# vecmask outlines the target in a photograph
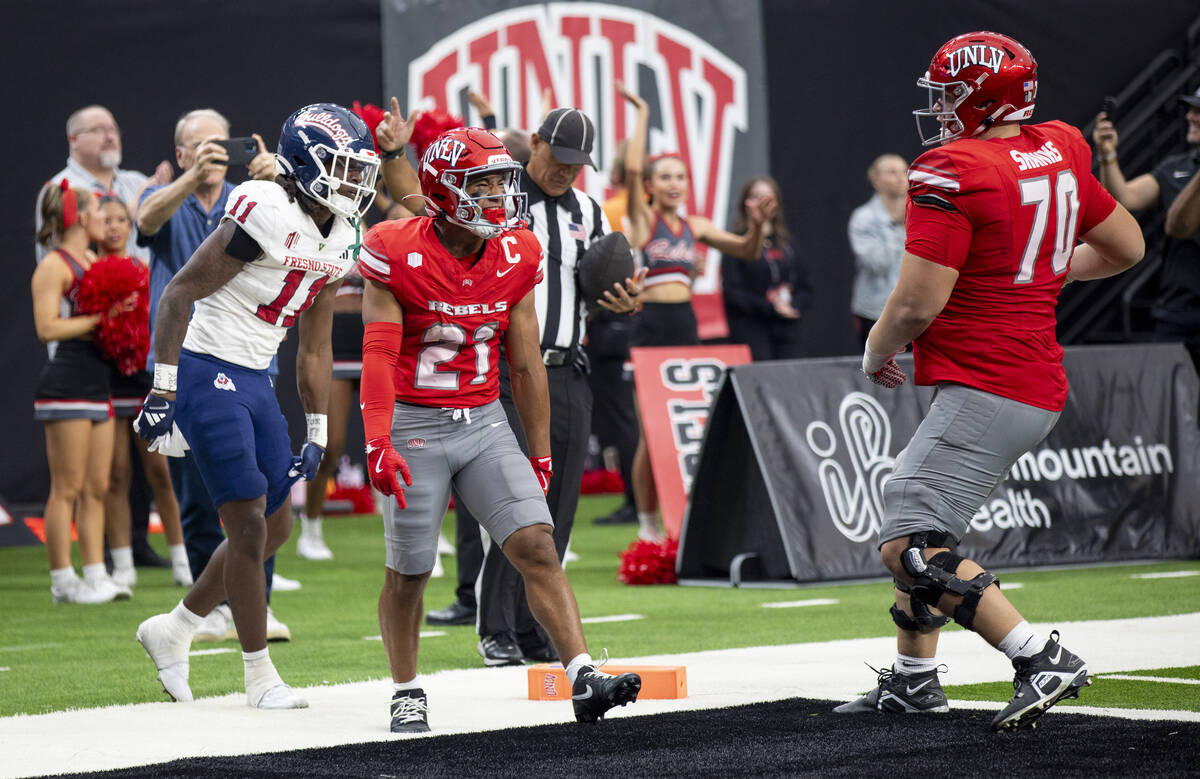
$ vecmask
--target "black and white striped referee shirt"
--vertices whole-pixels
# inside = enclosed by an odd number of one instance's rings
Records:
[[[611,231],[600,205],[583,191],[573,188],[556,198],[549,196],[526,174],[521,177],[521,187],[527,194],[532,230],[545,250],[544,280],[535,288],[535,301],[543,350],[554,349],[567,350],[576,349],[584,332],[586,309],[579,295],[577,283],[577,264],[585,250],[596,240]]]

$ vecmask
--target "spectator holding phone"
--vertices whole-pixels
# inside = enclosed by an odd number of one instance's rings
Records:
[[[1164,229],[1168,238],[1163,254],[1164,262],[1158,297],[1151,312],[1155,322],[1154,340],[1165,342],[1182,341],[1200,371],[1200,174],[1200,88],[1193,93],[1180,96],[1179,103],[1185,108],[1186,142],[1190,148],[1186,151],[1166,157],[1152,170],[1127,181],[1119,163],[1117,151],[1118,135],[1108,111],[1102,111],[1096,118],[1093,138],[1100,167],[1098,179],[1121,205],[1134,212],[1159,204],[1166,210]]]
[[[229,140],[229,120],[213,109],[196,109],[185,114],[177,121],[174,136],[176,162],[182,173],[168,185],[146,188],[136,214],[139,245],[150,247],[150,308],[151,346],[148,370],[153,372],[154,328],[160,298],[167,285],[205,239],[219,226],[228,195],[235,188],[226,179],[231,154],[220,142]],[[183,457],[168,457],[171,480],[179,502],[184,540],[193,578],[197,578],[224,537],[219,517],[190,452]],[[222,640],[233,637],[233,621],[227,605],[220,605],[208,615],[205,626],[196,634],[197,640]],[[257,133],[253,135],[258,151],[246,167],[251,179],[274,180],[277,163]],[[268,611],[268,638],[279,639],[291,637],[287,628]],[[274,574],[274,556],[266,562],[268,590]],[[241,139],[232,148],[245,148]]]

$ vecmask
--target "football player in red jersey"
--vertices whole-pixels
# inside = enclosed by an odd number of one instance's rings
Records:
[[[940,146],[923,154],[910,166],[906,248],[899,279],[867,341],[862,369],[875,383],[894,388],[906,379],[892,356],[912,341],[916,382],[938,387],[930,410],[896,463],[884,490],[885,511],[879,538],[882,560],[895,578],[894,620],[898,627],[898,654],[893,668],[879,672],[878,685],[862,699],[839,706],[836,711],[947,712],[935,658],[939,630],[951,618],[1009,656],[1016,670],[1013,699],[992,721],[994,731],[1031,725],[1050,706],[1089,683],[1086,663],[1059,645],[1057,631],[1046,637],[1031,627],[1001,593],[994,574],[955,553],[970,520],[1015,461],[1052,429],[1065,403],[1067,384],[1055,331],[1055,305],[1064,282],[1108,277],[1139,262],[1145,246],[1137,223],[1092,177],[1090,149],[1076,128],[1058,121],[1022,126],[1032,114],[1037,88],[1037,64],[1027,49],[1010,37],[986,31],[954,37],[937,52],[918,85],[929,90],[928,108],[915,111],[920,131],[922,120],[935,120],[936,132],[922,141]]]
[[[548,392],[532,291],[542,276],[542,247],[525,226],[525,196],[515,188],[519,167],[496,137],[484,130],[459,128],[445,132],[426,149],[419,166],[419,180],[431,216],[379,223],[365,237],[359,265],[366,281],[363,303],[364,334],[361,396],[370,480],[388,499],[385,505],[386,570],[379,602],[379,620],[394,683],[391,726],[392,732],[428,732],[427,697],[417,681],[417,653],[424,589],[434,564],[441,521],[447,508],[451,486],[523,576],[530,608],[551,638],[571,680],[575,713],[580,721],[595,722],[610,708],[636,700],[641,680],[636,674],[609,675],[596,671],[586,647],[575,598],[559,562],[552,536],[552,522],[544,497],[551,475]],[[502,342],[511,371],[513,396],[532,456],[522,454],[499,402],[498,361]]]

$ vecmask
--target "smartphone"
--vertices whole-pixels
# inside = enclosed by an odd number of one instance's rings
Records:
[[[1115,122],[1115,118],[1117,107],[1117,102],[1114,96],[1106,96],[1103,100],[1101,110],[1106,113],[1107,119],[1111,122]]]
[[[228,152],[228,165],[247,165],[259,152],[257,140],[250,137],[239,137],[222,140],[217,140],[213,142],[222,147]]]

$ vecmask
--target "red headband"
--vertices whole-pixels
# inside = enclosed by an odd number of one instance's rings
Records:
[[[78,207],[76,194],[70,185],[69,181],[64,177],[59,184],[62,191],[62,212],[64,231],[78,222]]]

